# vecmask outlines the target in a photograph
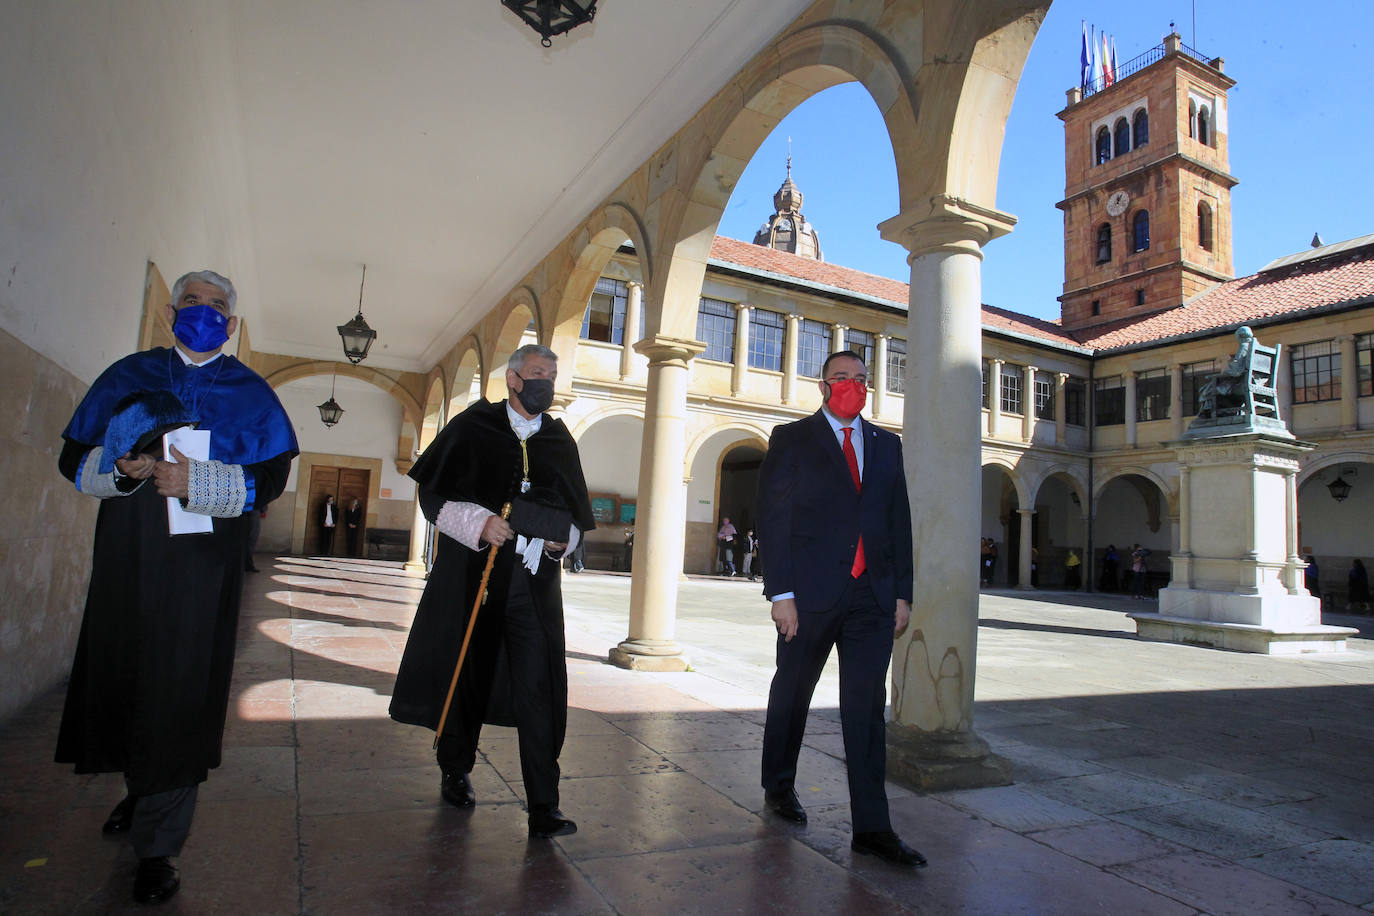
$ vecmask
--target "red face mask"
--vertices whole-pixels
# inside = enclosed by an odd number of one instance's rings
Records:
[[[851,419],[859,414],[866,404],[867,388],[865,382],[855,379],[827,383],[829,387],[829,397],[826,403],[831,413],[838,418],[846,420]]]

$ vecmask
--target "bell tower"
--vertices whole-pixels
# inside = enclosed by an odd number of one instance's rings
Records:
[[[1060,297],[1062,325],[1068,329],[1133,318],[1176,306],[1233,275],[1230,192],[1238,181],[1229,174],[1227,92],[1236,83],[1223,73],[1223,59],[1204,60],[1173,32],[1160,45],[1121,66],[1116,81],[1068,90],[1068,106],[1058,114],[1065,127],[1066,197],[1056,205],[1064,212],[1064,289]]]

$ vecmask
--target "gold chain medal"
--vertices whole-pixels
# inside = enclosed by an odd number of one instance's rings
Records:
[[[531,486],[529,478],[529,461],[527,448],[525,439],[520,439],[519,441],[522,453],[522,480],[520,486],[520,492],[524,493],[528,492]]]

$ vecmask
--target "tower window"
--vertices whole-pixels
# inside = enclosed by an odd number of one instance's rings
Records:
[[[1147,111],[1142,108],[1135,112],[1133,120],[1133,148],[1138,148],[1147,144],[1149,139],[1149,119]]]
[[[1135,290],[1135,304],[1137,307],[1145,305],[1145,292],[1143,288],[1139,288]]]
[[[1211,145],[1209,121],[1210,121],[1208,109],[1204,106],[1199,109],[1197,113],[1197,138],[1200,143],[1204,145]]]
[[[1115,125],[1114,132],[1114,156],[1121,156],[1126,154],[1131,149],[1130,138],[1130,128],[1127,121],[1124,117],[1118,119]]]
[[[1139,252],[1150,248],[1150,224],[1148,211],[1142,210],[1136,213],[1133,220],[1133,243],[1134,251]]]
[[[1112,141],[1111,134],[1107,127],[1104,126],[1099,129],[1096,139],[1096,164],[1100,165],[1110,160],[1112,156]]]
[[[1197,210],[1198,226],[1198,243],[1201,248],[1208,251],[1214,251],[1212,208],[1205,202],[1199,202]]]
[[[1096,263],[1100,264],[1109,262],[1112,256],[1111,231],[1111,227],[1109,223],[1104,223],[1099,226],[1097,234],[1097,250]]]
[[[1096,316],[1100,315],[1101,311],[1101,303],[1100,299],[1094,299],[1091,303],[1091,315]]]
[[[1188,109],[1189,124],[1188,129],[1188,136],[1191,138],[1197,138],[1197,107],[1196,102],[1190,99]]]

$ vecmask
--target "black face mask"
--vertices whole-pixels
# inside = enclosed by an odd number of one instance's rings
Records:
[[[526,411],[532,415],[538,415],[544,412],[552,405],[554,394],[554,380],[547,378],[527,378],[519,376],[523,382],[522,390],[516,392],[516,396]]]

